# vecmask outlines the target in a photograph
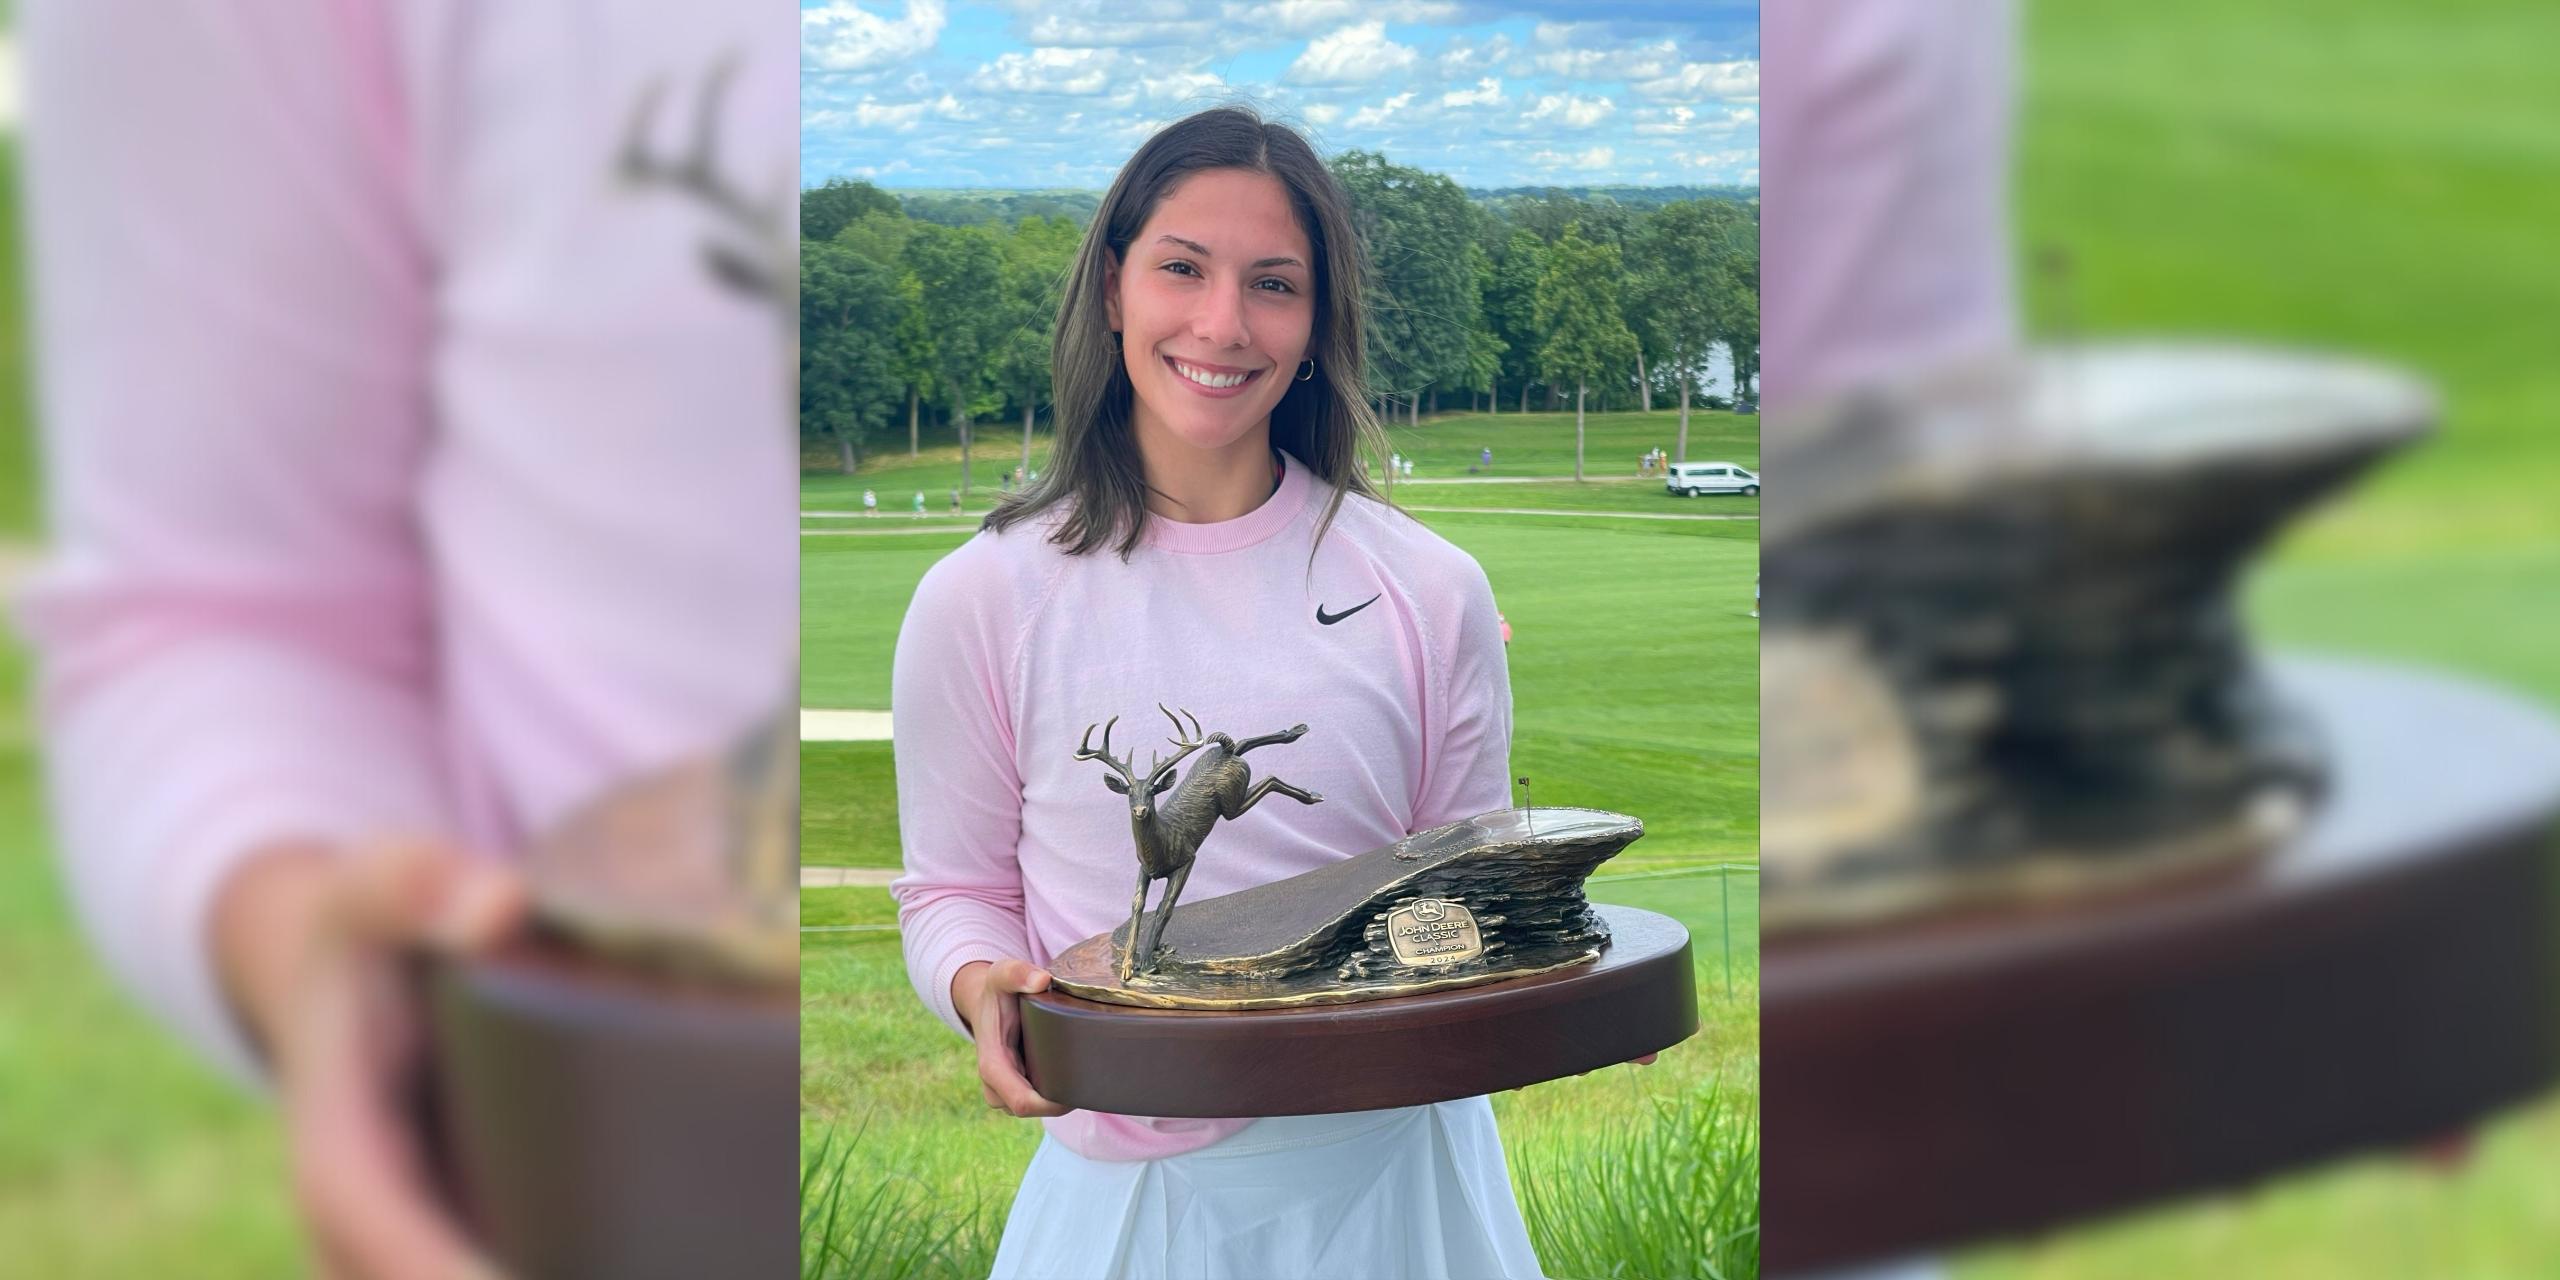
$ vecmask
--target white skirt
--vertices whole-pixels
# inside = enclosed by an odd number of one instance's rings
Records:
[[[1540,1280],[1542,1275],[1511,1188],[1490,1102],[1479,1097],[1428,1106],[1336,1115],[1265,1118],[1208,1148],[1156,1160],[1111,1162],[1086,1159],[1045,1136],[1024,1176],[999,1245],[990,1280]]]

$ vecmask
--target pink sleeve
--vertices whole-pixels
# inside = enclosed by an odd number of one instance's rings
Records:
[[[1455,608],[1438,621],[1431,641],[1440,652],[1433,654],[1425,684],[1434,701],[1426,709],[1425,782],[1413,818],[1415,830],[1425,830],[1510,805],[1509,755],[1512,724],[1512,702],[1501,620],[1489,582],[1480,567],[1470,557],[1441,589],[1455,588]]]
[[[1005,585],[974,543],[940,562],[920,583],[901,627],[893,667],[894,754],[905,872],[893,883],[908,974],[923,1002],[954,1031],[967,1034],[951,1003],[950,982],[960,968],[974,961],[1031,956],[1018,857],[1022,788],[1013,747],[1011,676],[1016,622]]]
[[[1766,4],[1762,29],[1762,388],[1769,407],[1788,406],[2007,350],[2016,340],[2007,200],[2017,0],[1833,0],[1824,4]]]
[[[380,144],[394,109],[379,57],[346,22],[356,6],[301,0],[243,10],[205,0],[81,0],[22,7],[29,79],[26,168],[53,553],[26,597],[23,619],[36,651],[60,850],[79,914],[113,970],[162,1016],[239,1075],[257,1072],[211,973],[207,908],[242,855],[271,842],[437,827],[445,816],[412,490],[423,440],[424,256],[409,234],[400,179]]]

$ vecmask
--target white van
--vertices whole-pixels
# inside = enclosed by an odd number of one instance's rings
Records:
[[[1735,493],[1756,496],[1760,491],[1760,477],[1754,472],[1739,465],[1725,462],[1672,463],[1665,472],[1666,489],[1676,496],[1693,496],[1703,493]]]

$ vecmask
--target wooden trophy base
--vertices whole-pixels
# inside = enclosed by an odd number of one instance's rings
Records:
[[[1616,1064],[1669,1047],[1694,1034],[1700,1024],[1688,931],[1669,917],[1633,908],[1596,904],[1614,939],[1594,962],[1502,982],[1357,1003],[1256,1010],[1176,1010],[1101,1003],[1053,990],[1022,999],[1022,1036],[1030,1082],[1043,1096],[1070,1108],[1159,1117],[1252,1117],[1349,1112],[1419,1105],[1500,1091]]]
[[[518,1280],[690,1278],[713,1276],[784,1280],[798,1275],[798,1007],[795,993],[667,985],[573,955],[554,943],[535,942],[486,959],[433,966],[426,975],[434,1060],[430,1113],[452,1197],[485,1244]]]
[[[1773,1277],[1880,1261],[2063,1224],[2189,1192],[2233,1186],[2322,1159],[2441,1137],[2551,1085],[2560,1069],[2560,728],[2537,709],[2457,680],[2368,663],[2280,662],[2276,686],[2312,714],[2329,739],[2333,794],[2303,834],[2262,861],[2219,878],[2131,895],[1951,915],[1767,944],[1762,981],[1767,1268]]]

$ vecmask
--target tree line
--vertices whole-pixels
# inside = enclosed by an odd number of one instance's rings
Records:
[[[1584,409],[1633,399],[1649,412],[1657,395],[1680,406],[1678,458],[1684,458],[1692,401],[1720,408],[1732,402],[1709,388],[1709,358],[1722,349],[1746,399],[1759,357],[1757,203],[1720,194],[1643,205],[1549,189],[1475,200],[1449,178],[1353,150],[1329,162],[1348,191],[1369,264],[1367,361],[1379,413],[1412,421],[1463,394],[1468,405],[1496,413],[1570,401],[1576,408],[1578,479]],[[923,210],[865,182],[836,179],[801,193],[801,427],[804,443],[830,447],[848,474],[892,439],[902,417],[911,454],[927,414],[957,429],[966,488],[978,424],[1019,419],[1026,468],[1036,419],[1048,403],[1050,338],[1058,297],[1090,209],[1010,216],[1019,198],[991,192],[984,199],[1017,201],[986,221],[965,221],[948,195]]]

